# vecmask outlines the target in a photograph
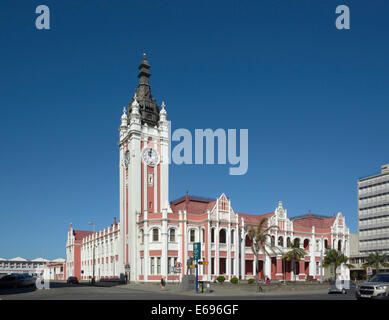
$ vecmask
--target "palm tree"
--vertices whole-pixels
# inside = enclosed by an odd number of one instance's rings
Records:
[[[333,265],[334,267],[334,278],[336,282],[337,277],[336,273],[336,269],[343,264],[350,268],[353,268],[354,266],[350,264],[348,264],[348,257],[339,251],[335,249],[327,249],[325,255],[323,262],[323,266],[326,267]]]
[[[374,267],[375,271],[376,269],[376,274],[380,272],[380,267],[389,267],[389,263],[385,262],[388,261],[389,257],[387,254],[384,254],[380,255],[379,252],[374,252],[376,253],[372,253],[367,257],[366,258],[367,262],[362,266],[365,267],[365,268],[369,266]]]
[[[300,248],[299,243],[296,243],[296,242],[292,244],[288,244],[288,247],[290,250],[282,256],[282,259],[285,259],[292,262],[292,268],[294,276],[294,281],[296,281],[295,262],[298,261],[299,261],[307,255],[307,253],[304,249]]]
[[[256,267],[255,274],[256,279],[257,291],[259,289],[258,276],[258,254],[262,251],[264,255],[263,266],[265,266],[265,257],[270,255],[266,248],[268,245],[267,240],[268,236],[270,239],[271,235],[268,233],[272,229],[280,229],[276,226],[272,226],[268,227],[268,218],[261,219],[256,228],[251,228],[248,232],[248,236],[251,241],[251,247],[254,254],[255,263]],[[271,242],[270,248],[273,248],[273,244]]]

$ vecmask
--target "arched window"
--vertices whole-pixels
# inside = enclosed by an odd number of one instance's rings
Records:
[[[294,246],[299,247],[300,245],[300,239],[296,238],[294,240]]]
[[[303,245],[304,245],[304,249],[307,250],[309,250],[309,240],[307,239],[305,239]]]
[[[231,244],[234,244],[234,242],[235,230],[231,230]]]
[[[328,246],[328,241],[326,238],[324,241],[324,245],[325,249],[326,249],[330,248]]]
[[[275,236],[271,236],[271,246],[274,247],[275,245]]]
[[[142,229],[140,231],[141,241],[142,245],[144,242],[144,230]]]
[[[290,247],[291,247],[291,241],[290,237],[287,237],[287,246]]]
[[[205,243],[205,229],[202,229],[202,242]]]
[[[196,230],[192,229],[190,231],[190,242],[195,242],[195,231]]]
[[[252,241],[248,235],[246,235],[245,242],[245,246],[247,247],[251,247],[252,245]]]
[[[215,230],[213,227],[211,230],[211,243],[214,243],[215,241]]]
[[[224,245],[226,242],[226,233],[225,229],[221,229],[219,233],[219,243],[223,243]]]
[[[342,249],[342,242],[340,239],[338,242],[338,251],[341,251]]]
[[[153,241],[155,242],[159,241],[159,229],[157,228],[153,228]]]
[[[174,228],[170,228],[169,231],[169,241],[171,242],[175,242],[175,230]]]
[[[284,241],[282,236],[279,236],[278,239],[278,246],[283,247],[284,245]]]

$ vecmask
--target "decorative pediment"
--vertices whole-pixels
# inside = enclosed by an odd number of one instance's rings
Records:
[[[287,210],[284,208],[283,207],[282,201],[279,201],[278,206],[275,210],[276,215],[278,219],[287,219]]]
[[[219,219],[220,220],[226,220],[228,221],[233,220],[235,221],[237,216],[231,207],[231,202],[224,193],[217,199],[215,209],[212,214],[213,214],[215,219],[217,215]]]

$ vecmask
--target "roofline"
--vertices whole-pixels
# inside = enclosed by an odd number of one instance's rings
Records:
[[[359,182],[367,180],[378,177],[382,176],[389,175],[389,173],[382,173],[381,171],[381,173],[374,175],[363,178],[359,178],[358,181]]]

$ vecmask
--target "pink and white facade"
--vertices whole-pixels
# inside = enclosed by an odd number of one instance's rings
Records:
[[[162,275],[169,281],[179,280],[187,272],[186,263],[189,257],[193,256],[193,242],[201,242],[201,257],[209,264],[199,266],[199,279],[212,280],[222,274],[228,279],[235,276],[242,279],[254,278],[254,270],[258,270],[260,276],[266,275],[272,279],[282,279],[284,274],[288,280],[293,276],[291,262],[282,261],[281,257],[287,250],[287,242],[297,241],[307,250],[307,256],[296,264],[297,278],[304,281],[308,276],[318,278],[324,274],[320,262],[326,247],[340,248],[345,254],[349,255],[349,231],[345,223],[345,219],[340,212],[334,218],[309,214],[295,218],[288,218],[287,211],[280,202],[273,212],[263,215],[256,215],[239,213],[233,209],[230,199],[223,192],[216,200],[191,196],[187,194],[181,198],[169,203],[169,126],[164,103],[158,108],[151,94],[149,83],[148,63],[145,58],[139,67],[140,71],[138,89],[127,110],[123,110],[123,114],[121,118],[119,146],[120,158],[119,164],[120,182],[120,221],[107,229],[96,233],[69,229],[67,245],[66,277],[74,275],[81,279],[89,279],[92,275],[92,267],[94,262],[96,279],[122,277],[125,273],[130,281],[160,281]],[[268,247],[271,256],[259,255],[259,265],[257,269],[247,232],[251,227],[255,227],[263,217],[268,218],[269,224],[280,228],[271,232]],[[174,267],[178,262],[182,264],[180,272],[174,274]],[[93,248],[95,244],[95,259],[93,263]]]

